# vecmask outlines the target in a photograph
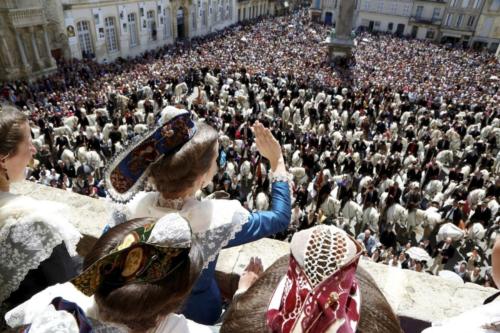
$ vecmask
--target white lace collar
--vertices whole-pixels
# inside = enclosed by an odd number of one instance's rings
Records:
[[[157,203],[156,201],[157,206],[164,208],[176,210],[181,210],[185,202],[185,198],[169,199],[165,199],[163,196],[158,193],[158,198]]]
[[[69,222],[69,207],[54,202],[37,200],[29,197],[4,193],[2,197],[8,199],[0,201],[0,303],[8,298],[11,293],[16,290],[29,271],[38,267],[41,262],[49,258],[54,248],[64,242],[70,256],[76,256],[76,247],[81,237],[81,233]]]
[[[159,206],[158,204],[159,192],[153,192],[147,193],[143,192],[137,195],[128,205],[128,212],[125,220],[136,218],[149,217],[160,218],[169,213],[177,212],[189,222],[194,237],[202,240],[202,244],[205,261],[205,267],[216,258],[222,248],[226,246],[230,240],[234,239],[235,235],[241,230],[243,225],[249,221],[250,213],[236,200],[228,200],[220,199],[199,201],[193,198],[189,198],[185,199],[181,210],[176,210]]]

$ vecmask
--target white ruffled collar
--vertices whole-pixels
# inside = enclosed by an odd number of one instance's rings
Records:
[[[51,322],[56,320],[60,323],[52,322],[45,332],[52,332],[51,328],[58,327],[66,327],[75,329],[66,332],[78,332],[77,326],[73,325],[74,317],[62,315],[65,311],[55,311],[54,307],[50,305],[53,299],[61,296],[64,300],[76,303],[88,317],[98,321],[106,326],[116,327],[125,332],[130,331],[123,326],[112,323],[108,323],[100,319],[98,308],[93,296],[89,297],[80,292],[72,283],[68,282],[63,284],[59,284],[49,287],[35,295],[25,302],[8,312],[5,317],[6,322],[10,327],[14,328],[27,325],[39,321],[44,318],[49,318]],[[187,319],[182,315],[174,314],[170,314],[159,322],[158,326],[150,332],[153,333],[208,333],[212,331],[207,327],[193,322]]]
[[[176,210],[159,206],[158,204],[159,192],[153,192],[147,193],[143,192],[138,194],[134,200],[128,204],[129,214],[126,219],[149,217],[160,218],[169,213],[177,212],[189,222],[194,237],[203,240],[201,243],[204,256],[205,267],[216,258],[222,248],[228,244],[249,220],[250,214],[237,200],[231,200],[219,199],[199,201],[193,198],[187,198],[184,203],[181,210]]]

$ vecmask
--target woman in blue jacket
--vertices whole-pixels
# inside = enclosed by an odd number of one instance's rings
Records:
[[[218,171],[217,160],[219,148],[217,132],[211,127],[201,122],[192,122],[189,112],[171,107],[166,107],[162,113],[159,127],[148,134],[133,146],[117,156],[107,169],[106,178],[108,192],[116,201],[127,201],[134,197],[126,206],[126,219],[146,217],[161,217],[176,210],[189,221],[193,234],[202,244],[205,267],[184,307],[183,314],[188,318],[202,324],[213,325],[220,316],[222,307],[221,295],[215,279],[215,269],[219,252],[223,248],[245,244],[285,230],[290,222],[291,212],[289,178],[279,144],[270,131],[257,121],[253,127],[257,148],[260,154],[270,161],[272,177],[272,204],[270,210],[251,213],[240,205],[239,200],[195,200],[195,193],[209,184]],[[148,176],[156,188],[156,192],[137,192],[144,184]]]

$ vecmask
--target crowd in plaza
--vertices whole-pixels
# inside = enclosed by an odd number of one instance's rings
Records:
[[[499,160],[500,130],[500,64],[491,54],[447,47],[426,41],[395,37],[391,35],[362,33],[357,36],[353,58],[346,67],[330,66],[327,48],[322,42],[328,34],[328,27],[310,21],[307,12],[301,11],[287,16],[257,20],[202,38],[167,46],[133,59],[121,59],[109,64],[98,64],[89,60],[74,60],[59,64],[57,74],[34,82],[17,81],[3,85],[0,99],[21,109],[28,115],[36,153],[26,178],[32,181],[98,198],[107,197],[104,170],[115,154],[155,127],[163,108],[175,105],[191,111],[195,119],[203,119],[219,132],[218,173],[198,196],[203,197],[222,190],[250,211],[269,208],[271,199],[269,167],[256,151],[252,126],[257,119],[268,127],[281,145],[285,161],[293,176],[292,221],[288,230],[274,237],[288,240],[296,232],[322,223],[341,226],[363,243],[366,257],[392,266],[437,274],[444,269],[453,271],[464,280],[488,286],[494,285],[489,270],[491,241],[499,228],[498,203],[500,192]]]

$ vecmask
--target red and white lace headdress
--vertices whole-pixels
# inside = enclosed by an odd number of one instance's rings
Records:
[[[291,255],[287,274],[280,282],[274,293],[269,305],[267,316],[267,323],[272,332],[279,333],[303,333],[307,332],[322,333],[354,333],[360,318],[360,293],[355,274],[362,248],[360,244],[341,229],[333,226],[320,225],[295,234],[291,243]]]

